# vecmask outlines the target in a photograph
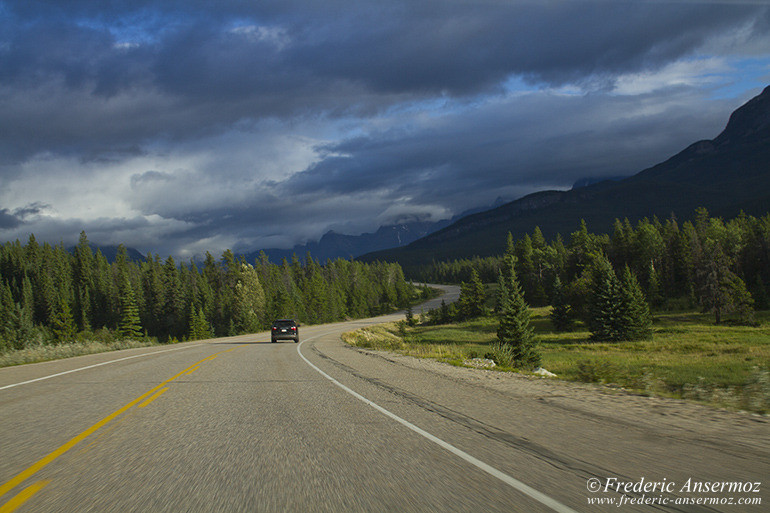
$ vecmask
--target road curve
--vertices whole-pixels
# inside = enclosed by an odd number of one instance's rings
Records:
[[[692,428],[682,407],[640,398],[605,397],[590,390],[581,402],[572,385],[498,375],[358,350],[343,345],[340,333],[377,322],[404,318],[402,313],[380,318],[301,328],[302,343],[269,343],[269,333],[86,356],[47,363],[0,369],[0,512],[66,512],[409,511],[761,511],[768,506],[636,504],[646,493],[611,489],[622,481],[641,487],[652,481],[676,484],[676,488],[646,494],[647,498],[748,497],[768,501],[765,482],[757,492],[723,494],[682,491],[688,480],[715,482],[760,482],[770,474],[767,419],[715,412],[721,432]],[[623,500],[623,506],[588,504],[591,498]],[[451,287],[449,299],[457,295],[457,287]],[[680,412],[665,418],[659,412]]]

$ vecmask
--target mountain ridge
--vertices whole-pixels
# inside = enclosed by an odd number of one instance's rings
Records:
[[[370,252],[401,247],[450,225],[463,217],[487,210],[491,207],[487,206],[467,210],[450,218],[437,221],[413,221],[388,224],[380,226],[375,232],[369,232],[356,235],[341,234],[332,230],[327,231],[318,241],[311,241],[288,248],[269,248],[248,252],[243,255],[248,262],[259,258],[260,253],[264,252],[272,263],[280,263],[284,258],[288,260],[294,255],[304,259],[308,251],[315,260],[322,262],[339,258],[354,258]],[[496,198],[492,208],[506,202],[501,198]]]
[[[607,180],[566,191],[540,191],[487,211],[465,217],[451,225],[401,248],[381,251],[360,256],[361,261],[383,260],[400,262],[404,267],[427,264],[432,260],[441,260],[498,254],[503,251],[507,232],[519,237],[539,226],[545,237],[553,238],[558,233],[565,237],[577,229],[582,218],[593,232],[608,232],[616,218],[634,221],[655,216],[665,218],[672,214],[683,220],[692,217],[696,208],[705,207],[716,216],[735,216],[742,210],[749,214],[760,215],[770,211],[770,86],[732,113],[724,130],[714,139],[697,141],[665,161],[624,179],[615,181]]]

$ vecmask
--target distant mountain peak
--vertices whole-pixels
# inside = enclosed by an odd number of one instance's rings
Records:
[[[666,218],[673,214],[680,220],[691,219],[697,207],[704,207],[716,217],[731,217],[743,212],[757,217],[770,212],[770,92],[768,88],[733,112],[724,130],[715,139],[695,142],[667,160],[624,179],[583,185],[579,183],[570,191],[539,191],[496,208],[468,216],[435,233],[413,242],[405,247],[363,255],[361,261],[398,261],[406,268],[414,269],[432,261],[500,254],[504,249],[506,234],[510,232],[517,238],[533,231],[537,225],[546,237],[567,236],[578,227],[582,218],[595,233],[611,232],[614,220],[627,218],[632,222],[647,217]]]
[[[749,140],[759,137],[765,139],[770,138],[770,85],[761,94],[755,97],[739,108],[732,113],[725,129],[714,141],[717,146],[729,142],[735,142],[738,140]]]

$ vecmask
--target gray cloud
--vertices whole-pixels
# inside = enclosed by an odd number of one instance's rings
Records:
[[[749,2],[473,1],[264,1],[95,1],[7,0],[0,3],[0,183],[7,193],[0,196],[0,237],[12,237],[29,229],[76,238],[82,228],[104,238],[126,237],[141,249],[181,254],[224,244],[243,247],[294,243],[319,236],[330,227],[351,232],[376,228],[376,224],[407,215],[439,217],[546,187],[567,187],[579,177],[629,174],[660,161],[696,139],[716,136],[731,110],[766,83],[770,27],[770,6]],[[65,174],[69,183],[82,183],[92,207],[34,185]],[[747,83],[740,64],[746,58],[759,58],[760,68]],[[19,209],[38,201],[52,205],[24,218]],[[668,69],[676,65],[695,68],[702,59],[707,71]],[[715,100],[719,87],[738,89]],[[654,76],[661,84],[639,83]]]
[[[21,224],[21,220],[16,216],[11,214],[8,209],[0,209],[0,229],[4,229],[15,228]]]

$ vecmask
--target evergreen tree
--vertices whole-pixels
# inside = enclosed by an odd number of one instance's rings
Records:
[[[0,350],[8,348],[16,348],[16,334],[13,329],[12,322],[12,317],[15,307],[10,287],[6,284],[0,281]]]
[[[560,278],[557,275],[554,280],[553,290],[552,311],[550,315],[551,320],[555,329],[561,332],[570,330],[572,323],[572,317],[571,308],[567,300]]]
[[[651,262],[648,271],[648,280],[647,296],[649,299],[650,304],[657,307],[661,305],[663,301],[662,289],[658,271]]]
[[[741,324],[752,325],[756,324],[754,313],[754,301],[743,280],[736,275],[723,285],[729,290],[728,294],[731,299],[730,311],[735,313],[737,322]]]
[[[470,283],[462,282],[460,290],[460,295],[458,300],[458,304],[460,315],[465,318],[470,318],[477,317],[483,314],[485,309],[485,294],[483,285],[480,280],[479,276],[475,269],[471,269],[471,279]]]
[[[607,258],[598,258],[593,265],[592,295],[590,302],[590,309],[589,328],[591,332],[591,339],[599,341],[614,341],[648,339],[652,337],[652,325],[649,308],[637,279],[628,266],[626,266],[619,280]]]
[[[709,244],[706,248],[702,262],[698,269],[698,276],[701,282],[700,291],[701,304],[704,312],[715,313],[715,324],[720,324],[724,315],[738,310],[742,322],[749,322],[753,315],[753,302],[744,282],[730,269],[730,261],[719,242]]]
[[[530,325],[531,314],[528,306],[524,300],[521,288],[516,277],[512,254],[507,260],[508,266],[499,275],[498,283],[500,291],[498,298],[499,302],[498,306],[500,319],[497,333],[497,337],[500,344],[510,347],[513,359],[514,365],[526,368],[534,368],[540,364],[541,357],[538,351],[533,329]]]
[[[245,333],[253,333],[259,330],[261,320],[264,313],[266,302],[265,295],[257,273],[253,266],[249,264],[242,263],[240,267],[240,275],[236,284],[235,290],[234,309],[234,319],[236,332]]]
[[[413,327],[416,325],[416,320],[414,316],[413,309],[411,305],[410,304],[407,308],[405,315],[405,319],[408,326]]]
[[[130,283],[128,277],[124,277],[121,289],[120,304],[120,319],[118,327],[118,333],[123,337],[127,339],[134,339],[142,337],[142,333],[135,293],[133,288]]]
[[[207,320],[202,307],[200,307],[196,310],[192,308],[189,322],[190,326],[190,340],[198,340],[210,338],[212,334],[210,326]]]
[[[623,340],[626,334],[623,324],[623,309],[620,283],[609,261],[605,258],[599,258],[594,261],[592,272],[592,291],[589,303],[589,316],[588,325],[591,332],[591,339],[599,341],[614,341]]]
[[[767,292],[764,282],[762,279],[761,275],[757,275],[757,278],[755,284],[752,295],[755,299],[755,305],[759,310],[770,308],[770,299]]]
[[[649,308],[637,279],[628,266],[625,266],[620,282],[621,287],[622,309],[622,327],[625,332],[623,337],[627,340],[647,340],[652,338],[652,321]]]
[[[442,324],[450,322],[452,315],[451,316],[450,306],[442,298],[441,304],[439,310],[438,322]]]
[[[165,337],[182,338],[188,332],[187,319],[187,309],[185,303],[182,289],[182,285],[179,278],[179,271],[173,257],[169,256],[164,263],[162,270],[162,303],[161,332]]]
[[[93,255],[84,230],[80,235],[79,243],[75,249],[74,278],[75,294],[75,317],[79,330],[89,331],[91,327],[92,309],[91,299],[94,287],[94,280],[93,276],[94,270]]]
[[[72,314],[71,309],[63,294],[59,293],[57,299],[54,304],[50,315],[52,332],[56,341],[61,342],[71,341],[74,337],[76,331]]]

